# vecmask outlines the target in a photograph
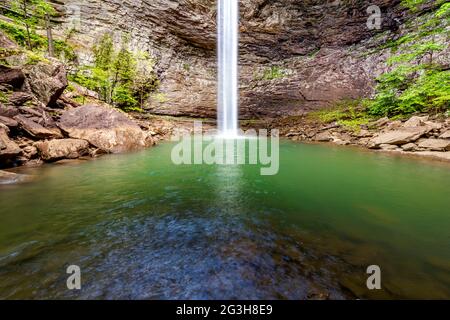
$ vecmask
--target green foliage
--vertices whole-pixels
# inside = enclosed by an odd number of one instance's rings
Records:
[[[402,0],[401,3],[403,6],[411,10],[411,11],[415,11],[419,10],[419,7],[427,1],[425,0]]]
[[[9,102],[9,99],[8,94],[2,91],[0,91],[0,103],[5,103],[5,104]]]
[[[34,48],[44,47],[47,46],[47,42],[45,38],[39,35],[34,32],[30,32],[30,37],[28,38],[26,30],[22,27],[17,26],[17,25],[0,20],[0,29],[6,34],[14,41],[21,46],[26,47],[29,40]]]
[[[95,58],[95,65],[96,67],[106,71],[110,69],[112,65],[113,61],[114,50],[112,36],[108,33],[103,35],[98,44],[94,46],[93,50]]]
[[[121,106],[124,110],[128,111],[130,109],[136,109],[138,105],[138,101],[134,98],[132,90],[129,87],[125,86],[118,86],[114,91],[113,100],[117,105]]]
[[[337,121],[337,122],[339,125],[355,132],[359,132],[361,130],[361,126],[366,125],[368,125],[372,119],[368,117],[360,117],[362,118],[350,119],[346,119]]]
[[[46,23],[46,17],[52,16],[56,14],[56,12],[52,5],[46,0],[8,0],[9,4],[13,12],[12,17],[17,19],[16,14],[19,18],[17,21],[25,26],[26,33],[25,40],[29,50],[32,50],[34,48],[31,37],[31,33],[34,32],[37,26],[44,26]]]
[[[416,112],[442,112],[449,108],[450,87],[449,82],[449,71],[435,62],[435,54],[445,49],[446,45],[436,42],[435,37],[438,33],[445,35],[445,30],[448,26],[448,21],[441,18],[450,15],[450,5],[446,3],[440,6],[436,6],[433,14],[420,24],[416,25],[416,32],[408,35],[397,40],[396,52],[401,51],[396,55],[388,59],[388,65],[393,67],[391,71],[384,74],[379,77],[374,99],[368,103],[367,111],[370,115],[379,116],[392,116],[408,114]],[[404,5],[411,9],[418,8],[425,1],[403,1]]]
[[[154,60],[146,53],[139,52],[135,53],[131,52],[128,48],[128,40],[125,36],[122,40],[122,44],[118,50],[115,50],[113,40],[110,34],[104,34],[97,45],[93,49],[95,64],[91,67],[86,67],[78,71],[75,75],[71,76],[71,80],[89,89],[97,92],[102,100],[115,106],[125,111],[134,111],[142,109],[150,93],[155,91],[159,83],[153,69],[154,65]]]
[[[261,78],[264,80],[269,80],[278,79],[282,78],[286,76],[286,72],[281,68],[277,66],[271,66],[270,68],[266,68],[263,72],[263,74]]]
[[[339,125],[346,127],[348,129],[355,131],[359,131],[362,125],[368,124],[372,119],[371,117],[367,115],[363,107],[364,101],[355,100],[351,101],[344,100],[340,102],[332,108],[318,111],[310,113],[309,116],[320,121],[324,123],[330,123],[335,122]]]
[[[27,43],[29,40],[34,50],[35,55],[39,53],[44,50],[46,51],[48,46],[47,38],[38,34],[34,31],[30,31],[28,38],[27,33],[25,28],[12,23],[5,22],[0,19],[0,29],[9,37],[21,47],[26,47],[29,45]],[[55,52],[59,58],[67,63],[71,63],[77,61],[77,56],[73,47],[66,42],[61,40],[54,40]],[[28,54],[31,54],[31,51],[28,51]]]
[[[66,62],[67,63],[76,62],[78,58],[78,57],[73,47],[71,46],[66,42],[62,40],[54,40],[54,44],[55,54],[62,60]]]
[[[32,51],[26,51],[25,50],[27,59],[26,62],[27,65],[35,65],[40,62],[49,62],[47,59],[40,54]]]

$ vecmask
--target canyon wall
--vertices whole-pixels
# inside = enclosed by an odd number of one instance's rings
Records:
[[[369,95],[373,91],[375,77],[385,70],[386,51],[381,50],[374,54],[366,54],[378,46],[387,35],[397,32],[406,18],[398,0],[345,0],[340,1],[306,0],[241,0],[240,45],[240,92],[241,118],[248,119],[301,114],[310,110],[326,107],[344,99],[351,99]],[[92,63],[91,46],[106,32],[112,32],[118,43],[123,32],[130,34],[132,48],[149,52],[157,61],[157,72],[161,82],[158,94],[152,96],[147,108],[151,113],[179,116],[216,117],[216,0],[53,0],[54,5],[61,14],[58,20],[57,31],[61,34],[74,30],[70,40],[76,44],[81,63]],[[370,15],[366,9],[371,5],[378,5],[382,12],[381,30],[369,30],[366,24]]]

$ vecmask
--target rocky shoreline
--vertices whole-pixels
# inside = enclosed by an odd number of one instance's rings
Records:
[[[67,159],[76,159],[84,157],[96,157],[103,154],[124,152],[142,149],[154,145],[159,138],[160,133],[154,131],[151,124],[142,126],[129,115],[99,101],[82,106],[65,94],[68,83],[65,66],[58,60],[50,58],[33,61],[11,41],[0,34],[0,47],[17,52],[7,58],[7,63],[0,65],[0,170],[21,166],[38,166],[44,163],[54,162]],[[21,176],[8,172],[0,171],[0,180],[4,183],[14,183],[23,180]]]
[[[325,143],[332,143],[339,145],[359,146],[367,149],[409,155],[413,155],[434,158],[450,162],[450,118],[444,115],[416,115],[406,120],[392,120],[386,117],[355,129],[346,127],[336,122],[326,124],[312,119],[307,116],[274,120],[269,122],[268,126],[272,129],[279,129],[282,136],[294,141]]]

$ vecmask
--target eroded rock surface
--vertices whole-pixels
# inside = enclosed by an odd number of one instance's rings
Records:
[[[57,139],[59,140],[42,141],[35,144],[39,152],[42,159],[49,162],[56,161],[62,159],[76,159],[85,155],[89,154],[89,144],[86,140],[72,139]]]
[[[26,68],[25,72],[27,76],[27,82],[31,90],[39,101],[43,103],[46,106],[51,106],[56,103],[57,99],[61,96],[68,84],[65,67],[60,63],[56,62],[52,63],[39,62]]]
[[[390,50],[378,50],[373,54],[367,54],[382,44],[386,37],[395,37],[396,32],[401,33],[401,29],[408,16],[396,0],[351,1],[289,0],[240,0],[240,116],[245,119],[252,118],[300,115],[307,111],[332,105],[338,101],[366,96],[373,91],[374,79],[388,68],[385,63]],[[82,63],[92,63],[91,46],[106,32],[113,32],[116,44],[120,44],[120,34],[125,32],[131,35],[131,47],[136,50],[148,51],[157,61],[156,69],[161,82],[159,94],[149,98],[147,108],[150,112],[165,115],[207,117],[216,118],[216,65],[216,0],[155,0],[151,1],[131,0],[98,0],[88,1],[64,0],[54,2],[58,10],[62,13],[60,31],[68,30],[73,22],[70,18],[75,12],[79,18],[77,24],[78,32],[75,40],[78,44]],[[369,30],[367,23],[369,16],[366,9],[372,5],[378,5],[383,13],[381,30]],[[277,71],[273,77],[270,72],[274,67]],[[442,52],[444,58],[448,52]]]
[[[2,161],[6,161],[11,159],[21,154],[21,152],[22,152],[20,148],[15,142],[10,139],[8,135],[9,131],[8,127],[0,123],[0,160]],[[0,161],[0,165],[1,167],[1,163]]]
[[[58,125],[69,137],[77,139],[82,139],[87,141],[94,146],[110,153],[118,153],[122,152],[142,149],[149,145],[148,136],[136,123],[131,120],[123,113],[111,108],[95,105],[87,105],[67,111],[63,114]]]

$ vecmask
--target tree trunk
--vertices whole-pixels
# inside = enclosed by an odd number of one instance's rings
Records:
[[[29,29],[29,26],[27,20],[28,17],[27,6],[26,0],[25,0],[21,3],[23,4],[24,22],[26,28],[27,36],[27,43],[30,51],[31,50],[33,49],[31,41],[31,37]]]
[[[54,47],[53,40],[52,31],[50,23],[49,15],[47,13],[45,16],[45,21],[47,33],[48,43],[48,50],[50,57],[54,57]]]

